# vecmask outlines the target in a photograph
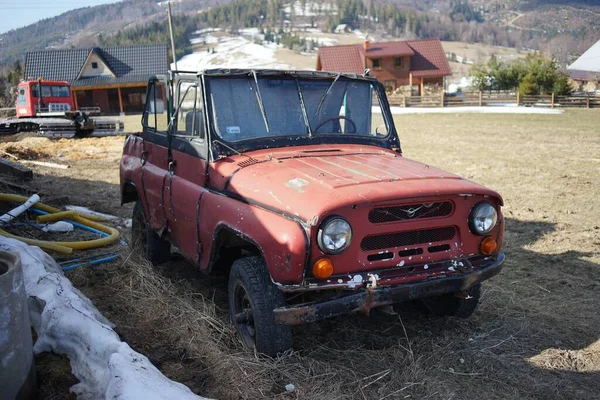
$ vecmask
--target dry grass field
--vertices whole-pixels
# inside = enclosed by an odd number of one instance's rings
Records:
[[[277,360],[261,358],[245,351],[227,323],[225,279],[207,279],[180,259],[159,267],[148,266],[124,247],[120,261],[67,272],[68,276],[117,327],[118,333],[134,348],[144,354],[168,376],[182,382],[201,395],[223,399],[277,398],[282,399],[477,399],[594,399],[600,394],[600,112],[574,109],[562,115],[425,115],[397,116],[396,121],[405,156],[447,169],[499,191],[504,196],[506,220],[505,267],[502,273],[483,285],[482,305],[470,320],[444,319],[421,315],[409,305],[398,307],[396,316],[375,312],[369,317],[359,315],[342,317],[295,328],[294,351]],[[45,160],[70,164],[71,169],[63,170],[36,167],[37,178],[31,184],[51,194],[68,194],[73,202],[127,217],[132,207],[118,206],[118,163],[123,138],[107,138],[66,141],[16,137],[17,142],[0,143],[0,149],[23,145],[44,154]],[[37,356],[44,397],[53,399],[68,398],[68,386],[74,383],[66,363],[56,356]],[[139,117],[127,117],[128,130],[134,130]],[[285,392],[284,385],[294,383],[295,391]]]

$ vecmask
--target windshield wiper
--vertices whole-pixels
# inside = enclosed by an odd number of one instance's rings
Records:
[[[332,88],[336,82],[337,82],[341,75],[342,74],[338,73],[334,80],[328,88],[327,90],[321,98],[319,102],[318,106],[313,117],[316,117],[318,114],[323,104],[325,99],[330,93]]]
[[[230,146],[223,142],[217,139],[216,139],[212,142],[222,146],[229,150],[230,150],[237,154],[245,157],[254,162],[258,162],[256,163],[260,162],[254,158],[239,151]]]
[[[299,96],[299,98],[304,120],[308,130],[308,137],[311,138],[312,136],[312,132],[309,119],[307,113],[304,100],[303,94],[301,89],[297,77],[295,80]]]
[[[270,131],[264,105],[260,91],[256,73],[253,69],[252,74],[256,85],[257,95],[257,99],[262,116],[265,124],[267,134],[271,132]]]

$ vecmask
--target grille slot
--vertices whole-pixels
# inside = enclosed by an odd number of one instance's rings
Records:
[[[433,253],[437,252],[448,251],[450,250],[450,245],[448,244],[444,244],[442,245],[432,246],[428,248],[429,253]]]
[[[379,261],[393,259],[394,255],[393,253],[389,252],[384,252],[386,253],[368,255],[367,258],[368,261]]]
[[[398,253],[400,257],[405,257],[423,254],[423,249],[419,248],[414,248],[416,249],[403,250]]]
[[[389,207],[375,208],[370,211],[368,218],[371,223],[376,223],[395,222],[399,221],[447,216],[451,214],[453,210],[453,204],[449,201],[444,202],[424,203]]]
[[[456,231],[454,227],[447,227],[443,228],[424,230],[412,231],[388,234],[366,237],[361,241],[361,249],[364,251],[369,251],[404,246],[408,246],[450,240],[455,237]]]

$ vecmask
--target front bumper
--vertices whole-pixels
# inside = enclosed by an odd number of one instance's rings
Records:
[[[367,313],[373,308],[423,298],[464,291],[475,284],[486,280],[501,272],[505,254],[501,253],[496,257],[474,270],[466,273],[457,272],[443,276],[439,276],[412,283],[372,288],[363,288],[350,295],[346,295],[322,301],[306,303],[298,305],[281,307],[274,309],[274,318],[276,323],[284,325],[298,325],[350,313],[359,312]]]

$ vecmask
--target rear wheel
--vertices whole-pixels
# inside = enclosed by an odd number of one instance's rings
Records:
[[[144,257],[153,263],[163,263],[169,260],[171,246],[169,242],[163,239],[155,232],[151,229],[147,221],[142,203],[138,200],[135,204],[133,211],[132,222],[132,244],[133,248],[141,251]]]
[[[440,296],[418,300],[416,306],[422,311],[439,316],[453,316],[461,318],[468,318],[473,314],[477,307],[481,294],[481,284],[479,283],[472,286],[464,292],[459,294],[448,294]]]
[[[274,323],[273,309],[285,305],[284,295],[272,284],[264,262],[258,257],[247,257],[236,260],[233,264],[230,273],[228,289],[229,306],[231,321],[235,326],[245,346],[249,348],[254,348],[259,352],[272,357],[291,348],[292,340],[291,327]]]

